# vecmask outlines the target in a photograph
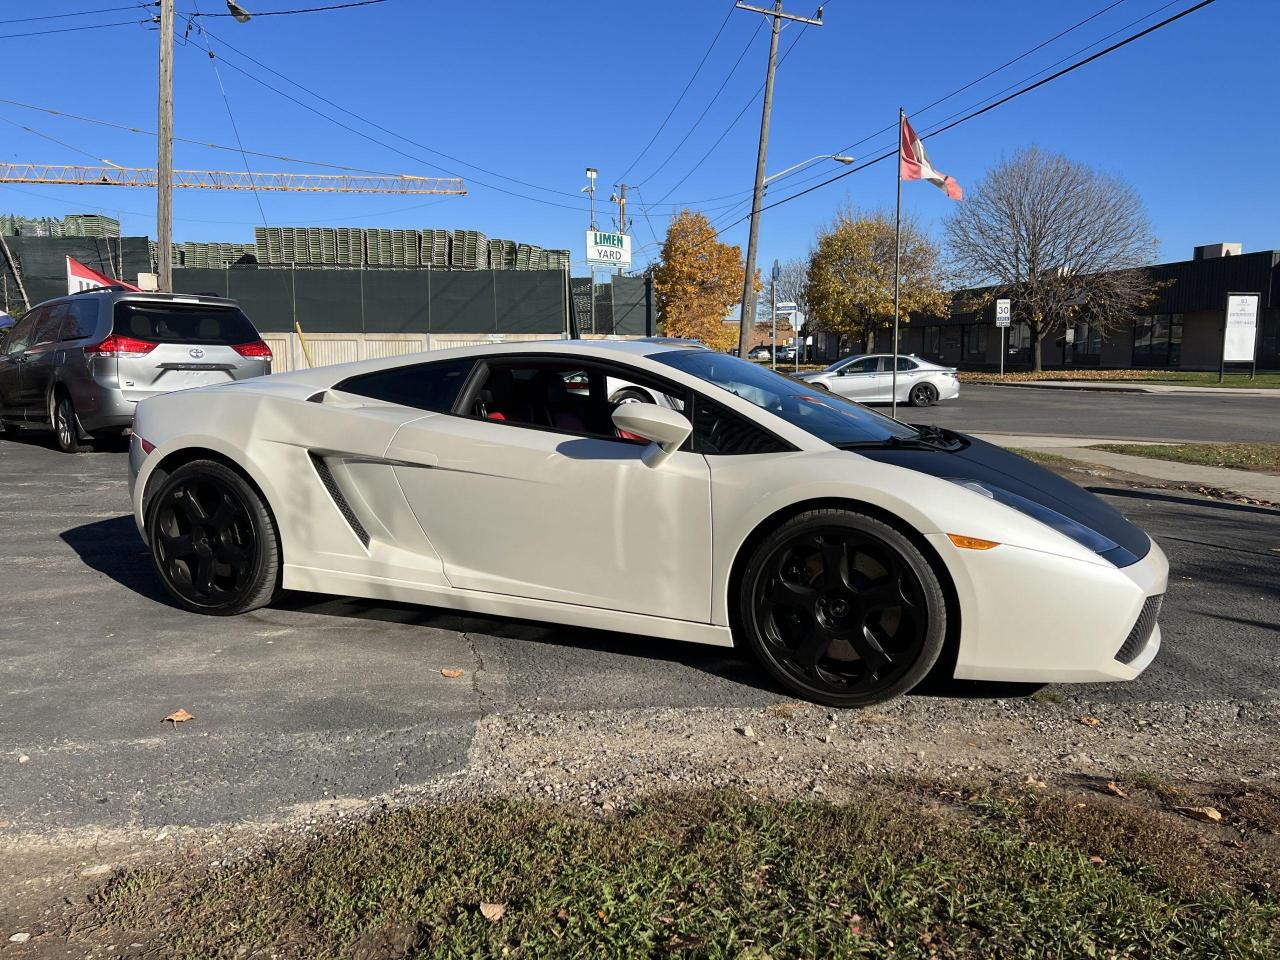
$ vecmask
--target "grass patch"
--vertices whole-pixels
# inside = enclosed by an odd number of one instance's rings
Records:
[[[1037,463],[1048,466],[1057,466],[1061,467],[1068,466],[1080,467],[1081,463],[1066,457],[1040,450],[1009,447],[1009,452],[1016,454]]]
[[[1280,953],[1280,903],[1258,876],[1273,865],[1228,859],[1196,830],[1146,808],[1118,812],[1113,804],[1027,793],[922,794],[906,783],[843,805],[764,801],[729,792],[672,796],[608,818],[569,808],[510,801],[399,810],[310,841],[285,845],[242,865],[189,874],[178,868],[127,871],[114,878],[92,902],[90,924],[100,936],[144,938],[167,955],[222,957],[253,955],[332,957],[590,956],[958,958],[1115,956],[1264,958]],[[500,919],[485,918],[480,903],[505,905]]]
[[[1280,473],[1280,443],[1192,443],[1172,445],[1158,444],[1098,444],[1090,448],[1128,455],[1190,464],[1220,467],[1275,474]]]

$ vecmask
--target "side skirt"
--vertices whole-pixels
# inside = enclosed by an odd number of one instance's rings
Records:
[[[287,589],[431,606],[497,616],[546,622],[724,647],[734,646],[730,630],[726,626],[670,619],[640,614],[469,590],[461,590],[286,564],[284,568],[282,586]]]

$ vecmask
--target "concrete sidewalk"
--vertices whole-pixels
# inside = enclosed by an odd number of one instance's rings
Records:
[[[1029,436],[997,434],[975,434],[978,438],[1000,446],[1039,451],[1081,462],[1167,482],[1174,482],[1219,489],[1257,500],[1280,503],[1280,476],[1255,472],[1182,463],[1121,454],[1089,448],[1098,444],[1125,444],[1146,442],[1088,438]]]
[[[1021,382],[991,383],[984,385],[1029,388],[1151,394],[1160,395],[1208,395],[1262,397],[1280,399],[1280,389],[1256,387],[1206,387],[1123,381],[1051,380]]]

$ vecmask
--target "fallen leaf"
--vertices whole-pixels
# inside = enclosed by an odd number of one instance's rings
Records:
[[[1025,785],[1034,788],[1032,789],[1042,790],[1047,788],[1047,783],[1030,775],[1029,774],[1025,781]]]
[[[737,732],[741,734],[744,737],[750,739],[755,739],[755,733],[753,729],[750,725],[748,725],[737,728]]]
[[[1216,808],[1205,806],[1203,807],[1174,807],[1175,810],[1193,819],[1209,823],[1220,823],[1222,820],[1222,814]]]
[[[163,722],[172,722],[175,726],[179,723],[195,719],[194,715],[190,713],[184,708],[180,709],[169,715],[163,718]]]
[[[465,671],[459,669],[447,668],[443,668],[439,671],[443,677],[451,679],[456,679],[464,676]]]
[[[1105,862],[1102,856],[1094,855],[1089,857],[1090,863],[1094,865],[1103,865]]]
[[[1084,725],[1092,727],[1096,727],[1101,725],[1101,720],[1094,716],[1088,715],[1084,715],[1078,718],[1078,722]]]
[[[1127,792],[1122,788],[1118,782],[1113,780],[1108,782],[1105,787],[1103,792],[1105,792],[1121,798],[1128,798]]]
[[[507,906],[505,903],[491,903],[481,902],[479,906],[480,913],[488,920],[495,923],[500,920],[504,916]]]

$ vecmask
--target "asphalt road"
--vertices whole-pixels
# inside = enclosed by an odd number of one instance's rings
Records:
[[[966,432],[1207,442],[1218,441],[1280,442],[1280,391],[1273,397],[1224,396],[1208,394],[1170,395],[974,385],[964,384],[959,399],[922,410],[908,408],[901,418],[911,422],[928,422]]]
[[[464,763],[474,724],[485,712],[764,705],[782,699],[751,666],[722,650],[410,607],[296,594],[248,616],[220,619],[189,614],[168,604],[128,512],[123,452],[61,455],[34,434],[20,440],[0,439],[0,765],[0,835],[79,826],[214,824],[271,817],[289,806],[333,797],[368,797],[456,770]],[[1171,591],[1164,609],[1165,650],[1136,683],[1063,689],[1094,701],[1280,700],[1280,515],[1278,511],[1175,494],[1099,491],[1159,539],[1173,563]],[[181,707],[198,718],[177,728],[161,719]],[[445,679],[441,668],[465,669],[463,679]]]

